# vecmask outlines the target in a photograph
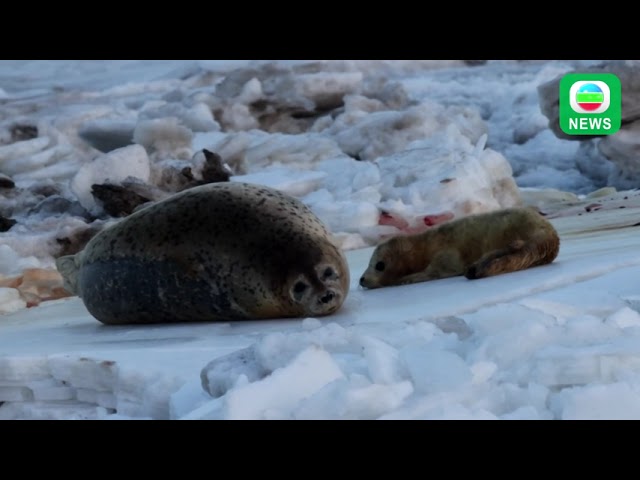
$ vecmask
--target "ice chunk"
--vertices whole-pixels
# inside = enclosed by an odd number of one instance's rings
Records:
[[[106,417],[110,412],[104,408],[72,400],[64,402],[18,402],[6,403],[0,407],[0,420],[12,419],[31,420],[93,420]]]
[[[137,125],[134,131],[133,139],[135,143],[142,145],[153,159],[157,159],[174,158],[187,160],[192,156],[191,143],[193,135],[192,131],[183,125],[174,117],[148,120],[141,120]]]
[[[495,414],[483,409],[477,409],[469,408],[460,404],[454,403],[440,406],[430,411],[420,418],[427,420],[497,420],[498,418]]]
[[[324,187],[340,200],[350,199],[352,195],[367,189],[373,189],[377,192],[381,185],[381,180],[379,168],[374,163],[363,161],[357,161],[348,157],[340,156],[342,157],[329,158],[318,162],[314,169],[325,172],[327,175]],[[371,200],[375,202],[379,200],[379,195],[377,199]]]
[[[470,367],[471,372],[473,376],[472,380],[473,384],[479,384],[487,382],[494,374],[498,370],[497,366],[494,362],[486,361],[481,361],[474,364]]]
[[[400,111],[378,111],[371,113],[360,110],[361,103],[352,102],[347,104],[345,113],[339,116],[327,132],[332,134],[344,152],[353,157],[364,160],[374,160],[382,156],[387,156],[411,148],[411,142],[426,139],[445,130],[452,125],[474,144],[487,131],[487,127],[475,109],[459,106],[446,108],[433,102],[427,101]]]
[[[335,142],[323,135],[311,134],[292,135],[276,134],[258,136],[246,150],[245,157],[248,168],[253,171],[271,164],[278,165],[295,164],[309,168],[315,163],[325,159],[341,156],[342,153]]]
[[[387,343],[374,337],[368,336],[364,336],[359,342],[362,346],[365,359],[366,359],[370,377],[374,383],[385,384],[390,384],[399,382],[408,376],[400,360],[398,350]]]
[[[20,181],[22,176],[28,173],[47,168],[50,170],[57,169],[64,169],[64,165],[57,165],[53,166],[52,164],[60,162],[60,159],[71,155],[75,152],[69,145],[57,145],[52,147],[28,156],[15,158],[4,161],[1,165],[4,172],[15,176],[16,181]],[[30,177],[34,179],[38,178],[37,174]]]
[[[194,105],[183,114],[182,118],[185,126],[195,132],[203,132],[218,131],[220,130],[220,126],[214,118],[210,108],[204,103],[201,102]]]
[[[0,166],[6,174],[11,174],[11,172],[6,169],[7,162],[16,159],[27,157],[38,153],[47,148],[51,144],[51,139],[46,136],[41,136],[33,139],[17,142],[4,146],[0,146]]]
[[[313,212],[319,217],[321,221],[327,225],[330,231],[334,232],[357,233],[367,233],[367,228],[376,227],[378,223],[380,212],[378,208],[375,204],[368,202],[345,201],[322,202],[319,201],[309,204]]]
[[[414,389],[410,381],[404,381],[388,385],[381,385],[375,384],[358,388],[353,388],[346,392],[345,406],[348,417],[362,419],[374,419],[387,412],[395,409],[399,407],[407,397],[413,393]]]
[[[224,397],[220,397],[209,401],[201,405],[180,418],[182,420],[219,420],[224,418],[225,411],[224,410]]]
[[[311,331],[311,330],[315,330],[322,327],[322,323],[319,319],[315,318],[305,318],[302,322],[302,327],[303,329]]]
[[[350,389],[350,382],[346,377],[342,377],[328,383],[308,398],[302,399],[293,413],[293,419],[312,420],[325,419],[323,420],[348,418],[345,404],[346,400],[346,392]]]
[[[298,171],[286,168],[279,167],[265,168],[259,172],[231,177],[231,181],[250,183],[268,186],[282,191],[290,195],[298,197],[303,196],[317,188],[327,175],[323,172],[311,171]]]
[[[74,388],[57,381],[52,378],[49,378],[44,380],[29,382],[28,386],[32,393],[34,401],[61,401],[76,399],[76,391]]]
[[[95,359],[70,355],[56,355],[49,358],[49,365],[53,377],[75,387],[103,392],[113,392],[115,387],[118,371],[118,367],[116,363],[112,361]]]
[[[0,404],[3,402],[16,402],[29,401],[33,400],[33,394],[31,390],[26,387],[12,386],[4,386],[0,385]]]
[[[198,102],[188,108],[178,102],[174,103],[156,105],[152,103],[140,113],[139,119],[144,121],[149,120],[167,120],[171,123],[177,122],[193,132],[204,132],[217,131],[221,128],[214,118],[210,108],[204,103]]]
[[[528,405],[520,407],[513,411],[503,415],[500,417],[504,420],[538,420],[545,419],[545,417],[542,417],[536,408]]]
[[[452,352],[436,350],[428,347],[415,347],[409,346],[400,350],[400,356],[404,362],[412,378],[416,391],[423,393],[431,393],[453,389],[469,384],[473,378],[470,368],[458,355]]]
[[[288,364],[301,352],[311,346],[319,346],[333,353],[342,352],[352,353],[353,347],[350,341],[352,332],[335,323],[329,323],[316,330],[295,332],[287,334],[278,332],[266,335],[255,345],[256,360],[268,371],[273,371]]]
[[[559,418],[564,419],[576,420],[580,419],[599,420],[605,419],[610,420],[623,420],[640,419],[640,389],[637,383],[620,382],[610,385],[601,385],[597,384],[567,389],[551,396],[551,407]]]
[[[636,327],[640,327],[640,313],[628,307],[624,307],[613,314],[606,319],[606,322],[612,325],[614,325],[620,328]]]
[[[294,412],[294,418],[299,419],[376,419],[386,412],[400,406],[407,397],[413,393],[413,388],[410,381],[404,381],[387,385],[373,384],[361,381],[356,374],[349,379],[341,378],[330,383],[309,398],[301,401],[299,406]]]
[[[271,372],[262,365],[256,357],[255,348],[252,346],[214,359],[201,370],[201,384],[203,389],[215,398],[223,395],[236,384],[240,376],[244,376],[247,381],[251,382],[259,380],[263,378]]]
[[[50,378],[50,373],[46,357],[16,356],[4,356],[0,358],[0,383],[5,382],[25,382],[36,381]]]
[[[16,288],[10,288],[0,287],[0,315],[3,314],[11,313],[26,307],[26,302],[21,298],[20,293]]]
[[[139,145],[133,145],[118,149],[98,157],[91,162],[83,165],[71,181],[71,189],[75,194],[84,208],[95,214],[99,213],[99,209],[91,192],[93,184],[100,184],[109,183],[118,185],[124,180],[130,177],[138,179],[144,182],[148,182],[150,177],[150,167],[149,158],[144,148]]]
[[[178,419],[183,417],[192,411],[207,403],[211,400],[211,396],[203,390],[201,381],[197,380],[187,382],[177,391],[171,395],[170,402],[170,419]]]
[[[451,212],[457,217],[520,205],[518,189],[513,179],[510,165],[502,155],[490,149],[485,149],[478,155],[467,138],[462,136],[453,125],[448,130],[423,141],[414,143],[412,149],[397,154],[379,158],[375,163],[379,166],[383,185],[381,189],[382,199],[380,207],[387,211],[393,211],[399,202],[406,205],[412,205],[415,213],[432,214]]]
[[[115,409],[118,405],[116,395],[110,392],[102,392],[94,390],[82,388],[78,388],[76,391],[76,397],[78,401],[101,406],[106,408]]]
[[[275,371],[269,376],[262,380],[232,390],[226,394],[226,419],[260,419],[265,417],[265,413],[269,410],[277,410],[285,414],[289,412],[303,399],[312,395],[330,382],[343,376],[342,372],[329,353],[316,346],[311,346],[298,355],[289,365]]]

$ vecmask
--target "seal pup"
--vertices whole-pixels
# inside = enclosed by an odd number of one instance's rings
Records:
[[[560,240],[554,226],[533,208],[511,208],[468,216],[442,224],[437,227],[415,235],[394,237],[377,246],[373,253],[368,266],[360,280],[360,285],[369,289],[395,285],[408,284],[462,275],[469,279],[477,279],[520,270],[550,263],[558,256]]]
[[[59,258],[56,265],[64,278],[67,290],[80,296],[91,314],[104,324],[124,324],[243,320],[327,315],[339,310],[347,295],[349,286],[349,271],[343,252],[332,242],[326,226],[300,201],[275,189],[246,183],[227,182],[197,186],[142,209],[96,234],[79,254]]]

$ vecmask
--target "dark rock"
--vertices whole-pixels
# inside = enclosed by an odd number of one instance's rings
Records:
[[[55,184],[50,181],[45,181],[36,183],[28,188],[28,191],[34,195],[45,197],[48,197],[56,195],[60,195],[61,191],[59,186]]]
[[[15,184],[13,180],[8,176],[0,173],[0,188],[11,189],[15,187]]]
[[[470,66],[478,66],[485,65],[487,62],[487,60],[463,60],[464,64]]]
[[[184,167],[180,172],[181,175],[189,181],[193,181],[195,180],[193,175],[191,167]]]
[[[230,177],[234,174],[223,162],[221,156],[204,148],[202,152],[205,158],[204,164],[202,168],[202,180],[196,179],[190,167],[185,167],[179,170],[165,170],[165,176],[171,176],[172,182],[168,182],[166,178],[163,178],[165,184],[169,184],[180,187],[175,191],[183,191],[201,185],[229,181]]]
[[[17,222],[13,219],[0,216],[0,232],[5,232],[12,228]]]
[[[10,131],[13,142],[28,140],[38,137],[38,128],[32,125],[16,124],[10,128]]]
[[[203,182],[201,183],[213,183],[229,181],[231,174],[222,161],[222,158],[218,154],[205,149],[203,149],[203,153],[205,156],[206,162],[202,170]]]
[[[133,144],[133,136],[136,125],[136,121],[122,120],[107,120],[96,120],[83,126],[78,133],[79,137],[93,147],[105,153]]]
[[[159,201],[164,199],[171,195],[171,194],[153,185],[142,182],[137,179],[133,180],[125,180],[121,182],[122,187],[145,198],[149,199],[149,201]]]
[[[142,191],[134,190],[141,195],[149,198],[152,200],[160,200],[159,193],[166,195],[184,190],[193,186],[196,181],[193,174],[191,164],[185,161],[176,160],[164,163],[165,164],[156,163],[156,170],[153,181],[155,186],[147,186],[147,190],[153,190],[151,197]],[[126,181],[121,183],[125,185]]]
[[[90,221],[95,219],[78,201],[72,201],[59,195],[53,195],[44,199],[28,212],[29,215],[35,215],[52,216],[66,214],[83,218]]]
[[[136,207],[150,201],[150,199],[142,196],[128,188],[123,186],[108,184],[94,184],[92,187],[92,193],[96,200],[101,203],[106,213],[114,217],[123,217],[132,213]]]

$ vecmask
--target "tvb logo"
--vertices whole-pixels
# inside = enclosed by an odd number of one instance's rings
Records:
[[[566,75],[560,80],[559,111],[560,126],[563,132],[569,135],[608,135],[616,133],[620,129],[621,121],[621,85],[618,77],[610,73],[591,73],[587,74],[571,73]]]

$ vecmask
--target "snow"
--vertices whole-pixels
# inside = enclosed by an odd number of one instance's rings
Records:
[[[595,63],[584,61],[492,61],[470,68],[461,61],[0,61],[0,172],[13,178],[15,189],[0,189],[0,214],[18,223],[0,236],[0,281],[34,268],[51,268],[61,239],[107,220],[90,192],[95,183],[134,184],[162,198],[186,183],[179,175],[186,167],[200,180],[205,148],[218,153],[233,173],[231,180],[269,185],[301,199],[325,222],[346,253],[353,282],[342,310],[329,317],[231,323],[106,327],[92,318],[78,298],[51,300],[30,309],[16,288],[0,287],[0,419],[532,419],[639,418],[640,366],[640,238],[637,233],[640,193],[601,187],[637,188],[631,178],[614,178],[613,165],[592,143],[556,139],[540,111],[537,86],[571,69]],[[367,292],[357,285],[375,245],[382,237],[447,219],[524,203],[535,205],[553,221],[561,236],[560,255],[551,265],[476,281],[461,277]],[[603,154],[631,156],[634,140],[611,138]],[[35,138],[16,137],[26,126],[37,132]],[[381,222],[384,211],[393,221]]]
[[[3,318],[3,361],[0,365],[0,401],[7,402],[0,412],[19,418],[64,418],[72,415],[69,404],[78,404],[77,415],[105,419],[114,415],[136,418],[214,419],[227,418],[329,418],[342,419],[387,418],[437,419],[454,418],[565,418],[636,417],[633,403],[640,378],[640,336],[638,304],[634,279],[640,274],[640,239],[621,214],[618,229],[591,231],[574,230],[571,216],[554,220],[564,239],[559,257],[552,265],[478,281],[455,278],[422,284],[369,291],[358,289],[355,280],[344,308],[332,317],[221,324],[105,327],[91,318],[77,298],[46,302],[36,309],[24,309]],[[371,248],[346,252],[352,272],[364,270]],[[201,385],[200,372],[207,378],[208,392]],[[606,403],[620,393],[623,399]]]
[[[383,182],[381,192],[384,200],[380,203],[383,209],[393,212],[395,203],[399,202],[403,205],[412,205],[414,213],[420,214],[450,212],[457,216],[479,213],[518,205],[520,200],[516,185],[512,178],[511,167],[502,155],[489,149],[484,149],[485,136],[481,137],[475,147],[454,127],[450,127],[447,131],[440,135],[412,144],[410,149],[390,157],[381,157],[376,160]]]
[[[268,417],[275,418],[287,418],[293,408],[302,400],[314,394],[330,382],[343,377],[341,370],[330,354],[316,346],[311,346],[302,352],[285,367],[276,370],[262,380],[242,385],[235,388],[225,396],[225,411],[223,417],[229,419],[260,419]]]
[[[11,288],[0,288],[0,314],[11,313],[17,311],[26,307],[26,302],[20,298],[20,295],[17,289]]]
[[[232,181],[259,184],[265,185],[282,191],[293,196],[300,197],[315,191],[327,175],[322,172],[310,171],[298,171],[276,166],[266,168],[258,172],[244,175],[236,175],[231,178]]]
[[[154,158],[170,158],[187,159],[191,157],[191,143],[193,132],[185,126],[180,124],[178,119],[173,117],[159,119],[141,120],[136,127],[133,133],[133,138],[134,142],[144,147],[149,154]]]
[[[0,244],[0,271],[3,275],[10,276],[21,272],[28,268],[38,267],[40,263],[36,257],[27,257],[21,256],[10,246],[6,244]]]
[[[71,180],[71,189],[83,207],[93,213],[99,213],[100,208],[96,203],[92,193],[92,185],[108,183],[117,185],[125,179],[132,178],[145,182],[149,180],[150,174],[150,165],[149,158],[145,149],[137,144],[120,148],[100,156],[89,163],[84,164]]]
[[[637,383],[620,382],[605,386],[599,385],[593,385],[568,389],[553,396],[551,402],[559,417],[563,419],[574,420],[586,419],[633,420],[640,419],[640,389]]]

